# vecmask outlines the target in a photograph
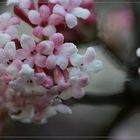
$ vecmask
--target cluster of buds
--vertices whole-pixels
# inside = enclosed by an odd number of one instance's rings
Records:
[[[93,47],[87,48],[86,54],[79,54],[77,47],[72,43],[65,42],[64,35],[58,32],[58,27],[61,23],[71,29],[75,27],[78,23],[78,18],[87,19],[90,15],[90,11],[82,6],[85,2],[85,0],[48,0],[47,2],[44,0],[39,0],[37,9],[33,0],[8,0],[8,4],[14,4],[15,11],[18,16],[33,27],[33,32],[34,38],[26,34],[19,36],[16,28],[20,23],[19,17],[12,17],[9,13],[5,13],[0,16],[4,19],[0,22],[0,74],[0,97],[1,109],[5,109],[13,119],[28,123],[32,122],[37,123],[46,123],[48,118],[58,113],[68,114],[72,113],[71,109],[67,106],[63,104],[63,101],[73,97],[77,99],[83,97],[85,93],[84,87],[88,85],[90,81],[90,75],[99,71],[102,67],[102,62],[96,59],[96,53]]]

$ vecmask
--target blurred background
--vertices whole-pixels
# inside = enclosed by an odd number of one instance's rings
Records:
[[[83,23],[72,32],[66,31],[61,31],[66,34],[68,33],[70,37],[66,38],[66,40],[75,42],[78,46],[82,54],[86,47],[92,46],[96,48],[98,58],[102,60],[104,65],[103,69],[100,73],[93,75],[91,84],[86,89],[87,95],[82,99],[77,101],[72,99],[65,104],[70,105],[73,112],[71,116],[58,115],[50,119],[47,125],[24,124],[12,120],[8,117],[5,121],[5,126],[2,135],[4,139],[17,138],[25,139],[31,137],[39,140],[43,138],[54,139],[74,139],[72,140],[83,139],[87,140],[90,139],[108,139],[115,140],[130,139],[128,140],[140,139],[140,109],[139,105],[140,99],[140,80],[137,71],[138,66],[140,66],[140,62],[136,56],[136,50],[140,45],[140,1],[115,0],[117,1],[109,0],[93,0],[94,15],[94,19],[91,24],[87,25]],[[25,26],[25,23],[22,23],[19,29],[20,33],[24,32],[25,33],[31,34],[30,27]],[[11,5],[7,8],[4,0],[0,4],[0,9],[1,13],[7,11],[12,11]],[[76,30],[76,34],[74,37],[73,34]],[[1,116],[3,123],[3,115],[2,118]]]

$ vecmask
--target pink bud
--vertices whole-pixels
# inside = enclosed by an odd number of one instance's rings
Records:
[[[33,29],[33,33],[35,36],[40,38],[40,36],[41,38],[43,34],[42,33],[43,28],[40,26],[38,26]]]
[[[46,22],[47,21],[50,14],[50,10],[48,6],[44,5],[42,5],[39,9],[40,16],[42,19],[42,20]]]
[[[64,38],[63,34],[59,33],[56,33],[49,39],[54,42],[55,46],[57,47],[63,44],[64,40]]]

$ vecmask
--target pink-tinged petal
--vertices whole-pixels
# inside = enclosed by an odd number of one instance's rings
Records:
[[[63,43],[65,44],[61,45],[59,52],[60,50],[60,54],[64,55],[65,57],[69,57],[73,55],[73,54],[78,52],[78,50],[76,46],[72,43]]]
[[[68,106],[60,104],[61,105],[57,105],[56,110],[57,112],[65,114],[72,114],[72,111]]]
[[[15,39],[17,39],[19,37],[18,32],[16,27],[11,25],[12,26],[10,26],[5,30],[5,34],[6,33],[10,35],[12,40]]]
[[[42,5],[39,9],[40,16],[42,20],[46,22],[47,21],[50,14],[50,12],[51,12],[49,7],[45,5]]]
[[[33,30],[33,34],[37,37],[41,38],[43,34],[42,31],[43,31],[43,27],[39,26],[35,27]]]
[[[9,21],[9,25],[19,25],[20,23],[20,19],[17,17],[16,16],[12,17]]]
[[[80,87],[86,87],[89,83],[89,77],[90,76],[86,75],[83,74],[80,79],[79,83]]]
[[[42,54],[49,55],[53,53],[54,49],[54,43],[52,41],[46,40],[48,41],[43,41],[38,44],[36,48],[36,50]]]
[[[23,34],[21,37],[21,42],[20,40],[21,44],[21,47],[26,50],[28,51],[32,51],[35,47],[35,43],[34,39],[30,36]]]
[[[46,36],[51,37],[55,32],[56,34],[56,30],[55,26],[51,25],[49,25],[43,29],[42,32],[44,36]]]
[[[6,34],[0,34],[0,49],[2,46],[3,48],[5,44],[6,45],[7,42],[11,41],[11,39],[10,35]]]
[[[48,69],[52,69],[55,68],[56,64],[56,61],[57,59],[55,55],[49,55],[46,62],[46,66]]]
[[[78,24],[76,16],[75,16],[72,14],[67,13],[65,16],[66,23],[67,25],[70,29],[74,27]]]
[[[42,68],[44,68],[46,64],[46,56],[41,55],[37,54],[39,55],[36,55],[34,59],[34,63],[38,66]]]
[[[78,86],[76,87],[77,86],[73,87],[72,88],[72,96],[77,99],[78,99],[84,96],[85,94],[85,93],[84,89]]]
[[[19,0],[7,0],[7,5],[19,3]]]
[[[43,86],[47,88],[48,89],[52,88],[53,86],[53,80],[48,77],[47,76],[44,82],[43,81]]]
[[[22,67],[22,65],[23,63],[19,60],[17,59],[13,61],[12,65],[14,65],[19,71]]]
[[[86,19],[90,16],[90,11],[86,9],[80,7],[76,7],[73,12],[74,15],[79,18]]]
[[[4,48],[5,53],[6,57],[10,59],[11,60],[13,60],[15,58],[16,54],[16,49],[15,42],[8,42]]]
[[[50,39],[50,40],[54,42],[56,50],[57,49],[61,46],[59,45],[62,45],[64,41],[64,37],[63,34],[59,33],[56,33],[52,35]]]
[[[29,55],[31,53],[23,49],[18,49],[16,52],[16,58],[22,60],[26,59]]]
[[[35,10],[30,10],[28,13],[29,20],[30,20],[32,24],[37,25],[41,23],[41,21],[40,14]]]
[[[56,64],[63,70],[65,70],[67,68],[68,64],[68,59],[65,57],[60,55],[58,56],[57,57]]]
[[[61,70],[57,67],[56,69],[55,67],[54,74],[54,79],[55,83],[59,85],[60,84],[65,83],[64,75],[63,74]]]
[[[57,14],[63,16],[65,16],[65,11],[64,7],[60,6],[62,5],[56,4],[53,9],[53,14]]]
[[[49,17],[48,22],[50,25],[54,25],[55,26],[64,22],[64,17],[60,15],[57,14],[53,14]]]
[[[96,54],[95,49],[91,47],[90,47],[88,48],[87,49],[87,50],[84,56],[84,63],[87,64],[91,63],[95,58]]]
[[[34,57],[28,57],[24,62],[24,63],[29,65],[31,67],[35,66],[34,65]]]
[[[75,54],[70,57],[70,61],[73,66],[80,66],[83,62],[83,56],[79,54]]]
[[[0,63],[6,62],[5,61],[6,57],[4,49],[0,48]]]

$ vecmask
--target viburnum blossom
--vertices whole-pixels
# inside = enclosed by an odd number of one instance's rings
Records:
[[[59,32],[57,28],[58,24],[64,24],[71,28],[75,27],[78,23],[77,18],[87,19],[90,15],[89,10],[84,8],[81,6],[85,0],[49,0],[49,3],[39,0],[38,5],[38,9],[35,8],[35,5],[32,0],[8,0],[7,4],[15,4],[19,11],[18,15],[20,15],[19,17],[28,23],[33,26],[33,34],[35,37],[23,33],[20,37],[15,36],[13,30],[8,28],[15,28],[15,31],[17,31],[16,26],[19,25],[19,21],[18,17],[11,16],[8,12],[1,15],[4,20],[0,22],[0,85],[2,85],[0,89],[0,103],[2,104],[1,108],[7,111],[11,118],[27,123],[46,123],[48,119],[52,116],[56,115],[57,113],[70,114],[72,113],[71,109],[67,106],[63,104],[63,100],[66,100],[70,98],[75,98],[77,99],[83,97],[85,93],[84,87],[88,85],[90,81],[90,75],[95,73],[101,70],[102,66],[102,62],[96,59],[96,54],[95,49],[91,47],[87,48],[86,54],[80,54],[76,45],[70,42],[65,42],[65,36]]]

